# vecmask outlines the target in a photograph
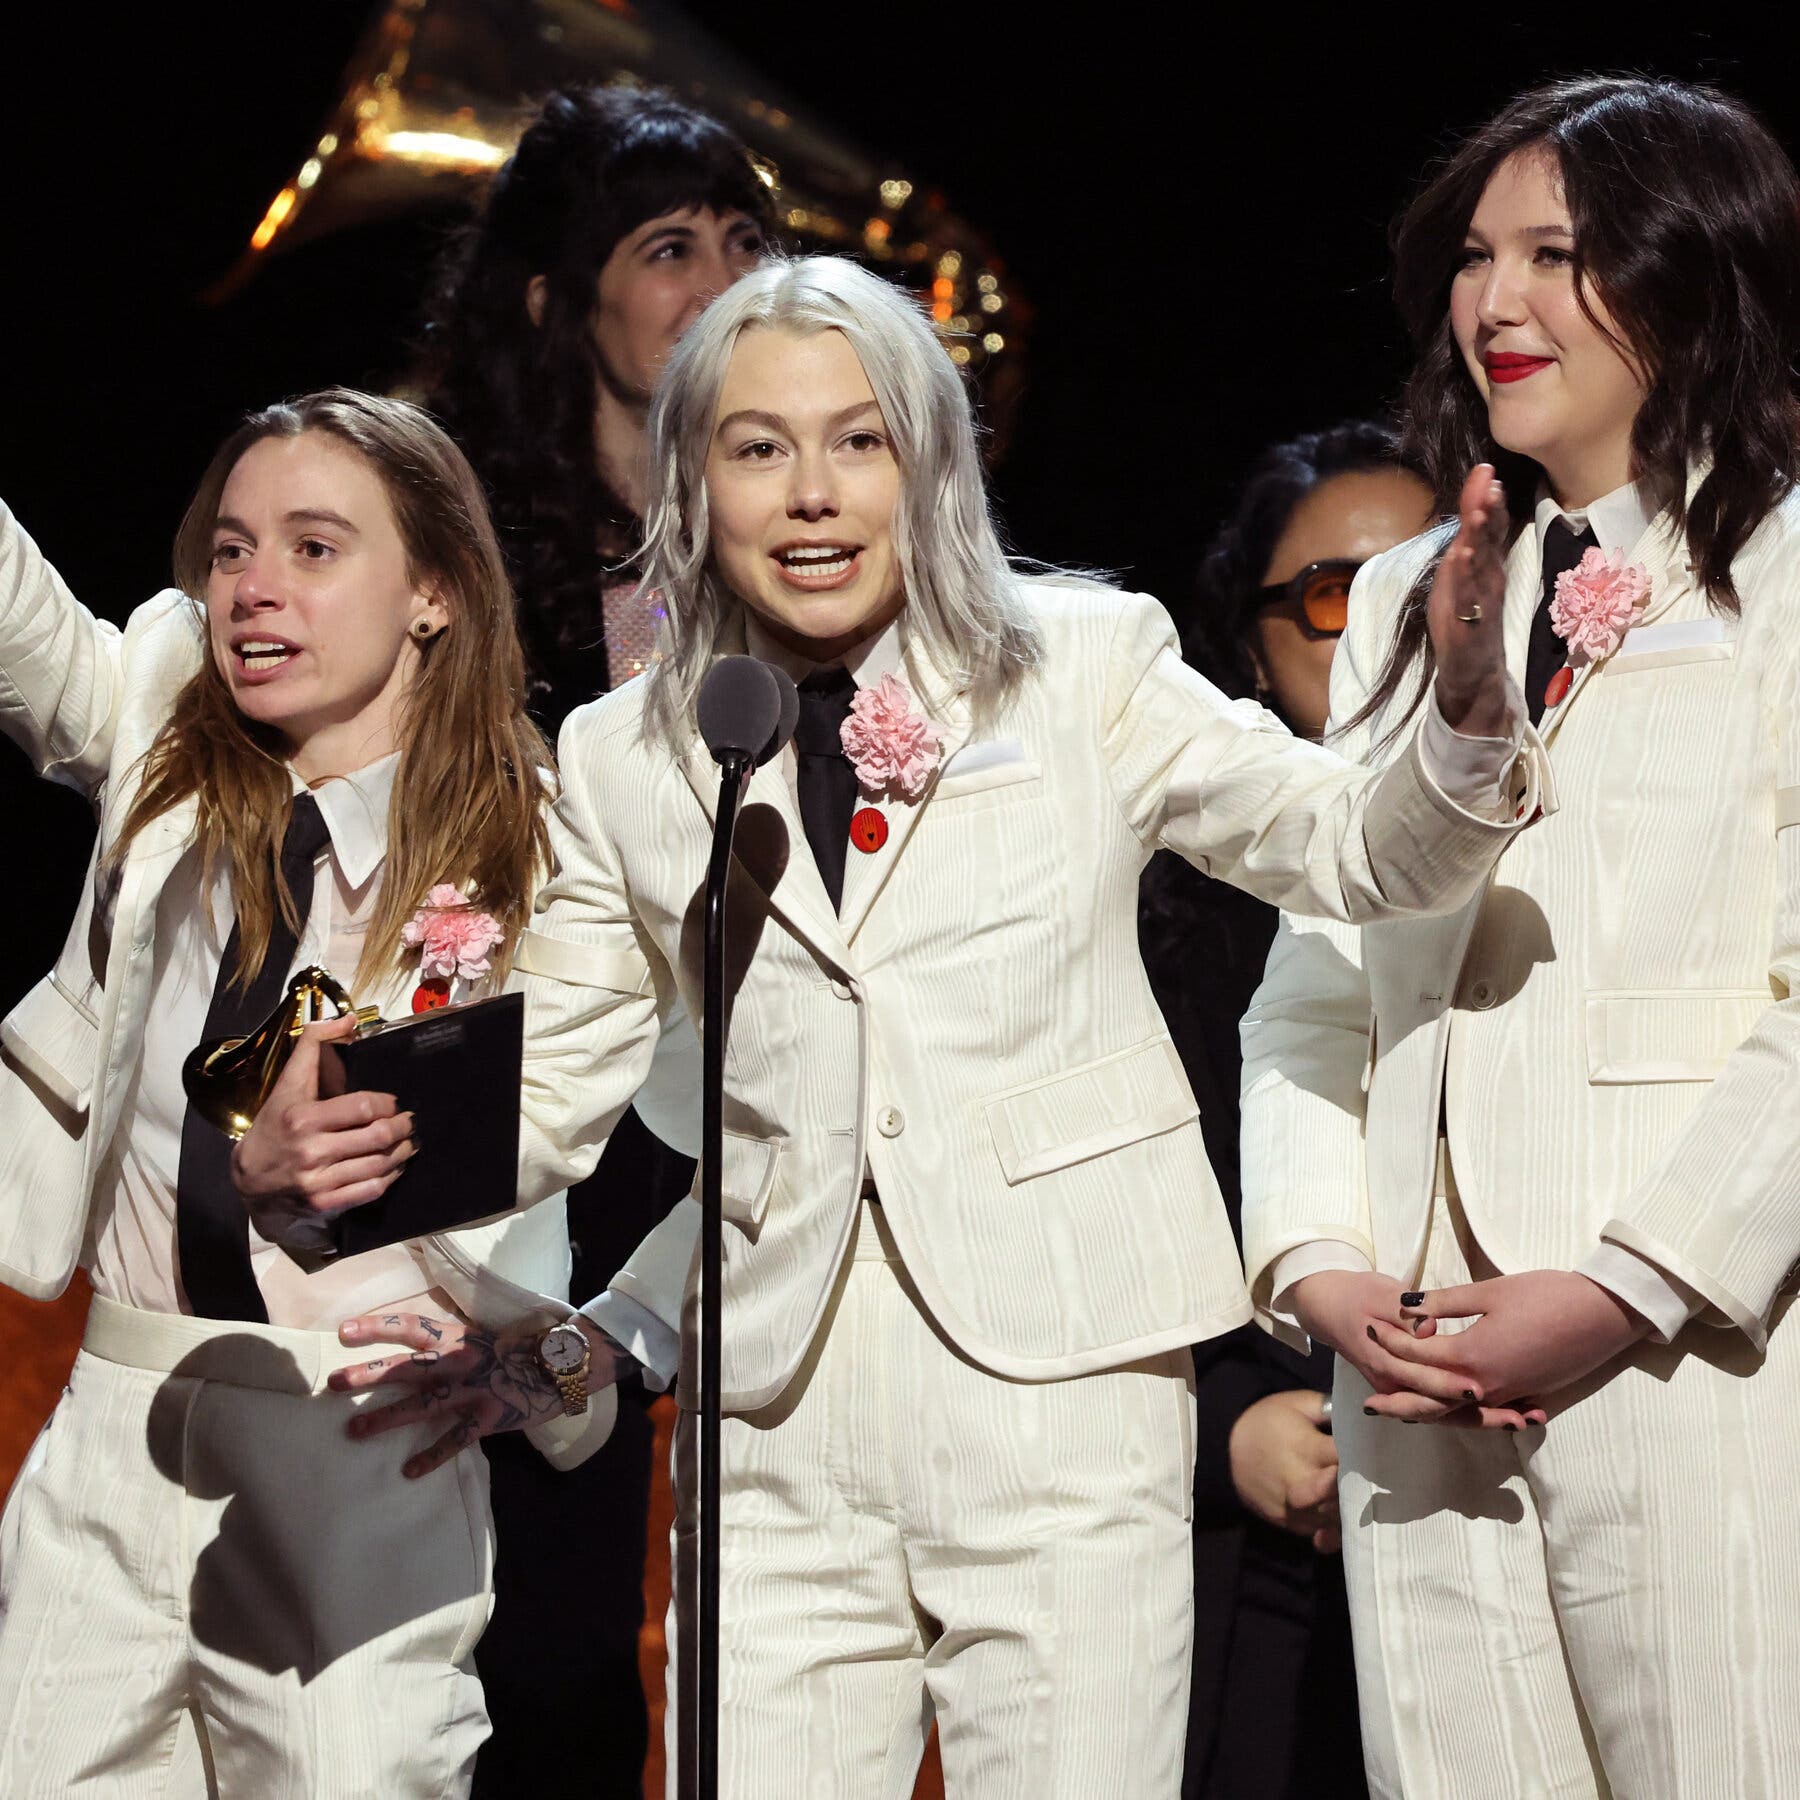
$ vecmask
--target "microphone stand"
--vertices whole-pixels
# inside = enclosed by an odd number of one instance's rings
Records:
[[[703,1099],[699,1505],[700,1510],[696,1629],[695,1744],[696,1800],[715,1800],[718,1792],[722,1216],[723,1079],[727,1031],[724,1001],[724,928],[728,879],[737,817],[754,758],[739,750],[720,755],[721,781],[707,880],[704,919],[703,1022]]]

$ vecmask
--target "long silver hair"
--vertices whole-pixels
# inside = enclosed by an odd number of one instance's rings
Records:
[[[650,733],[675,747],[690,733],[694,702],[724,622],[739,602],[711,564],[705,467],[729,360],[740,333],[754,325],[805,334],[834,329],[843,332],[859,358],[880,407],[902,478],[893,535],[906,598],[902,628],[936,666],[959,686],[979,723],[993,718],[1042,658],[1041,639],[989,514],[968,395],[952,362],[917,303],[894,286],[843,258],[817,256],[794,260],[772,257],[717,298],[681,339],[656,390],[649,418],[650,491],[640,566],[644,587],[660,595],[670,619],[668,642],[650,672],[645,714]]]

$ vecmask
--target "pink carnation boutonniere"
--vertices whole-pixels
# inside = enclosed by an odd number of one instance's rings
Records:
[[[1623,549],[1604,554],[1598,547],[1589,547],[1576,567],[1558,574],[1550,607],[1551,626],[1569,645],[1569,663],[1573,667],[1610,655],[1642,616],[1650,588],[1648,572],[1640,565],[1625,565]]]
[[[872,794],[890,790],[907,799],[917,798],[938,766],[942,754],[943,732],[913,709],[913,695],[892,673],[855,695],[840,733],[843,750],[854,766],[859,784]]]
[[[431,887],[425,903],[401,929],[402,945],[420,951],[420,984],[413,997],[414,1012],[449,1005],[451,986],[456,977],[471,983],[491,973],[491,955],[504,940],[504,930],[492,915],[475,909],[472,902],[454,884],[444,883]]]

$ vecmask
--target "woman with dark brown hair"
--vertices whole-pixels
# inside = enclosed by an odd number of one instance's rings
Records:
[[[1336,1348],[1341,1511],[1371,1785],[1382,1796],[1785,1794],[1800,1791],[1800,1751],[1778,1722],[1800,1713],[1800,1567],[1790,1553],[1792,1472],[1800,1458],[1800,1343],[1784,1323],[1800,1266],[1800,1000],[1800,512],[1794,367],[1800,344],[1800,185],[1788,158],[1746,106],[1715,90],[1659,80],[1589,78],[1528,92],[1472,135],[1431,179],[1397,228],[1397,293],[1419,348],[1406,426],[1443,503],[1470,460],[1499,467],[1512,520],[1504,603],[1509,659],[1554,766],[1559,810],[1505,851],[1486,890],[1454,918],[1346,931],[1285,922],[1243,1031],[1246,1261],[1256,1303],[1279,1334]],[[1334,739],[1351,754],[1386,758],[1430,678],[1420,604],[1447,539],[1433,531],[1368,566],[1332,671]],[[1448,1376],[1461,1400],[1428,1396]]]
[[[163,1792],[176,1766],[230,1794],[464,1794],[487,1721],[470,1653],[488,1618],[493,1547],[484,1464],[470,1456],[433,1481],[409,1482],[358,1453],[344,1432],[357,1401],[327,1391],[327,1375],[352,1360],[337,1327],[371,1307],[446,1311],[491,1350],[494,1332],[567,1315],[561,1202],[480,1226],[329,1259],[316,1219],[302,1259],[291,1213],[245,1211],[230,1142],[183,1096],[182,1063],[200,1040],[249,1030],[307,964],[323,965],[387,1015],[406,1012],[423,977],[410,922],[430,901],[461,916],[469,993],[501,981],[547,861],[548,748],[521,708],[523,672],[507,580],[473,471],[437,425],[407,404],[337,389],[253,414],[212,459],[175,540],[176,587],[137,608],[122,632],[83,608],[0,506],[0,722],[46,775],[89,795],[100,817],[94,865],[57,969],[0,1025],[0,1279],[37,1298],[61,1292],[79,1259],[95,1293],[70,1385],[14,1486],[0,1532],[0,1792]],[[396,1179],[410,1153],[410,1122],[385,1095],[316,1100],[317,1036],[297,1047],[265,1111],[280,1142],[327,1130],[346,1157],[310,1186],[327,1210],[369,1199]],[[609,1407],[567,1420],[548,1375],[489,1356],[484,1410],[528,1426],[544,1454],[575,1461],[604,1433]]]

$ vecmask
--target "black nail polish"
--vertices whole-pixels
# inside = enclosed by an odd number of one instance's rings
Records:
[[[1506,1422],[1503,1428],[1509,1432],[1516,1432],[1520,1429],[1516,1423],[1510,1422]]]
[[[1380,1340],[1374,1327],[1371,1323],[1367,1328],[1367,1335],[1370,1341],[1379,1344]]]
[[[1424,1298],[1424,1291],[1414,1291],[1401,1294],[1400,1302],[1403,1306],[1414,1307],[1421,1306]]]
[[[1363,1409],[1364,1416],[1374,1418],[1379,1416],[1376,1411],[1372,1406],[1364,1406]]]
[[[1477,1400],[1477,1395],[1474,1390],[1465,1388],[1462,1392],[1464,1399],[1473,1402]]]

